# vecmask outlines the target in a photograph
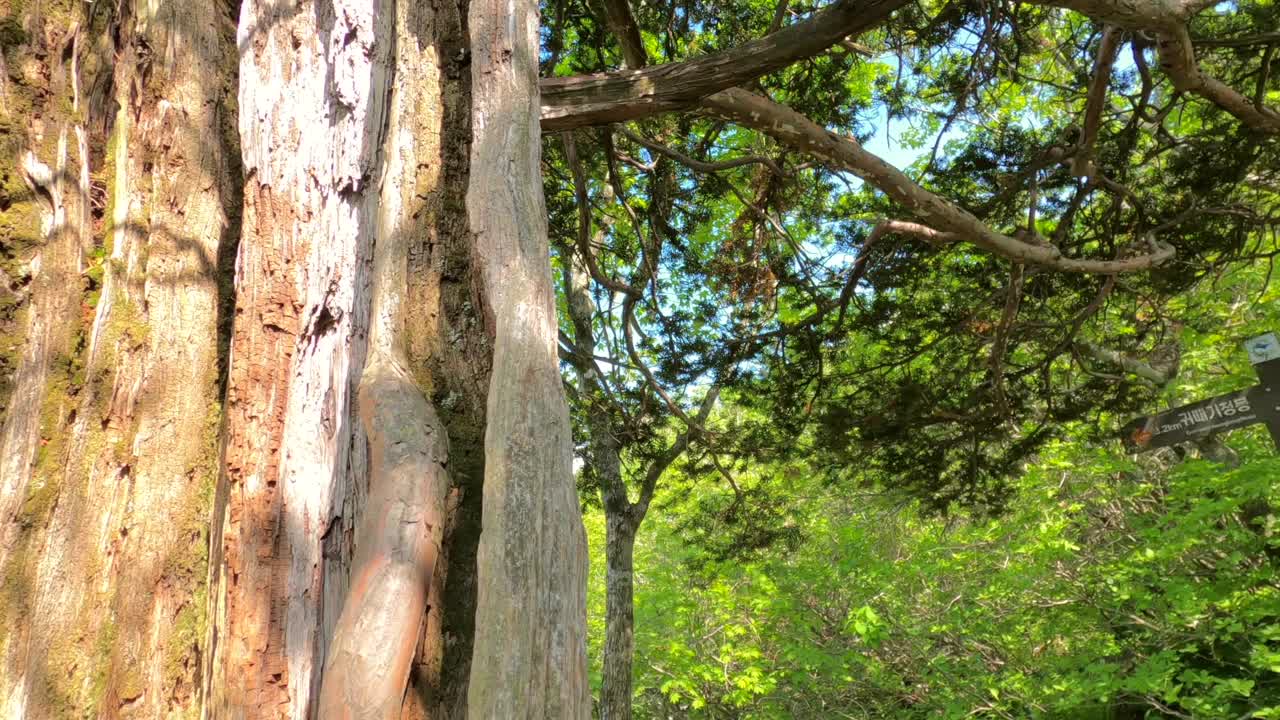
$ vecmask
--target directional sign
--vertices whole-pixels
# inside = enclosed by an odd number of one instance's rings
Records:
[[[1275,360],[1280,360],[1280,342],[1275,333],[1269,333],[1251,339],[1245,344],[1251,363],[1256,365]]]
[[[1133,420],[1122,429],[1122,436],[1126,449],[1131,452],[1143,452],[1203,438],[1211,433],[1225,431],[1260,423],[1266,423],[1276,447],[1280,450],[1280,343],[1273,332],[1249,340],[1245,345],[1261,384],[1253,387]]]
[[[1259,410],[1262,406],[1259,401],[1265,401],[1265,394],[1256,392],[1261,387],[1220,396],[1131,421],[1122,431],[1126,449],[1132,452],[1142,452],[1202,438],[1215,431],[1224,431],[1264,422],[1268,420]]]

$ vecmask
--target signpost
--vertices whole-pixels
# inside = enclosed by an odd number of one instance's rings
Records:
[[[1276,447],[1280,450],[1280,341],[1274,332],[1248,340],[1245,346],[1260,381],[1259,385],[1134,420],[1124,427],[1122,434],[1126,449],[1131,452],[1143,452],[1203,438],[1213,432],[1225,431],[1260,423],[1267,425]]]

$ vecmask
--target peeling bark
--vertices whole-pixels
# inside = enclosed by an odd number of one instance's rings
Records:
[[[322,660],[345,597],[354,523],[364,500],[367,478],[366,440],[357,416],[355,398],[365,360],[369,305],[369,269],[376,218],[378,157],[384,131],[391,46],[390,1],[281,3],[245,0],[240,17],[240,132],[246,179],[243,232],[237,264],[237,294],[230,360],[224,453],[214,531],[216,580],[208,688],[210,716],[233,718],[308,718],[314,710]]]

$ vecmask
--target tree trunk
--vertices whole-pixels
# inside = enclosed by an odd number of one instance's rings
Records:
[[[373,3],[345,0],[291,4],[245,0],[240,15],[240,136],[246,179],[243,229],[236,275],[236,303],[230,359],[223,465],[214,525],[215,600],[209,656],[209,710],[215,718],[310,718],[319,687],[321,664],[346,594],[355,523],[367,491],[367,444],[354,403],[369,332],[369,267],[375,223],[378,147],[385,121],[389,67],[389,1]]]
[[[469,17],[473,79],[471,173],[466,202],[486,295],[486,319],[493,323],[494,349],[485,438],[484,519],[478,554],[479,579],[474,656],[468,699],[468,713],[477,718],[537,717],[587,718],[591,709],[586,669],[585,618],[586,542],[571,470],[571,436],[557,353],[558,327],[550,271],[545,209],[541,190],[538,85],[538,13],[534,0],[472,0]]]
[[[231,66],[233,47],[225,9],[213,4],[191,6],[171,0],[91,4],[68,1],[13,4],[0,11],[20,25],[25,43],[3,59],[16,72],[4,74],[5,163],[20,157],[16,174],[8,167],[1,237],[12,263],[3,269],[15,302],[7,308],[4,347],[14,349],[15,376],[0,433],[0,571],[4,578],[0,602],[0,715],[17,718],[91,716],[194,717],[200,713],[199,679],[205,608],[207,525],[216,460],[220,354],[225,262],[235,242],[239,184],[223,72]]]
[[[634,650],[633,563],[636,528],[629,515],[609,513],[606,519],[606,634],[603,655],[603,672],[601,698],[601,720],[629,720],[632,716],[632,671]]]
[[[585,541],[571,478],[568,420],[559,375],[538,161],[536,5],[509,7],[466,3],[328,0],[288,3],[246,0],[237,22],[224,3],[46,1],[10,5],[0,0],[0,12],[20,28],[0,67],[3,167],[0,286],[0,710],[5,717],[132,716],[260,718],[375,713],[380,717],[588,717],[585,650]],[[239,54],[239,135],[231,124],[236,48]]]
[[[606,518],[606,639],[603,652],[604,670],[600,704],[602,720],[627,719],[631,718],[633,643],[633,555],[635,535],[643,513],[631,503],[622,474],[621,447],[610,405],[596,361],[597,343],[594,331],[596,308],[590,290],[589,258],[575,254],[567,246],[560,249],[566,271],[563,276],[568,313],[574,328],[574,364],[579,380],[579,391],[586,404],[588,439],[587,466],[598,486]],[[578,248],[590,249],[591,217],[587,206],[585,184],[577,162],[577,151],[572,133],[563,133],[562,140],[573,172],[579,205]]]
[[[436,612],[419,655],[417,713],[495,717],[540,708],[550,717],[581,717],[585,703],[585,545],[569,471],[568,424],[555,354],[555,327],[538,172],[537,79],[509,67],[513,43],[519,60],[536,57],[536,16],[532,4],[517,11],[525,36],[506,37],[509,9],[381,3],[370,6],[353,0],[291,9],[249,1],[241,15],[241,132],[248,181],[228,398],[219,591],[210,665],[211,714],[221,717],[308,717],[316,708],[321,659],[335,642],[323,713],[337,715],[353,703],[388,716],[405,683],[408,644],[367,642],[376,637],[408,641],[418,635],[425,588],[411,589],[394,607],[377,604],[395,589],[433,582]],[[454,490],[443,554],[450,568],[445,586],[434,569],[447,461]],[[470,12],[471,43],[481,43],[467,84],[462,12]],[[398,534],[382,522],[392,509],[425,534]],[[357,388],[374,449],[370,467],[356,411]],[[486,522],[475,551],[478,489],[482,477]],[[374,688],[361,673],[372,668],[389,676]],[[458,154],[458,140],[471,128],[470,158]],[[389,410],[404,425],[377,432]],[[456,471],[444,439],[460,445]],[[436,484],[424,495],[414,484],[429,478]],[[354,551],[353,586],[347,589],[347,570]],[[478,551],[478,587],[470,563]],[[513,165],[526,181],[511,184]],[[366,508],[370,523],[354,528]],[[373,658],[380,644],[392,657]]]

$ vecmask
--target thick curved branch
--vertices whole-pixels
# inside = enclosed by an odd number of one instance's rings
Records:
[[[1193,43],[1207,45],[1209,40],[1192,41],[1186,24],[1197,13],[1207,7],[1206,3],[1195,0],[1169,3],[1158,0],[1030,0],[1037,4],[1069,9],[1127,30],[1152,32],[1156,35],[1161,65],[1178,90],[1199,95],[1222,108],[1256,130],[1269,133],[1280,133],[1280,114],[1275,109],[1256,105],[1241,93],[1215,78],[1203,72],[1196,60]]]
[[[1086,101],[1086,109],[1082,132],[1077,151],[1072,163],[1072,174],[1078,177],[1092,176],[1094,172],[1094,147],[1101,125],[1102,110],[1106,103],[1108,87],[1122,34],[1117,27],[1109,26],[1104,29],[1095,62]]]
[[[1156,369],[1147,363],[1122,353],[1087,342],[1078,342],[1077,346],[1095,359],[1118,367],[1128,373],[1147,380],[1158,386],[1162,386],[1168,383],[1170,379],[1167,374]]]
[[[896,9],[907,4],[907,0],[840,0],[809,19],[726,51],[682,62],[596,75],[541,80],[541,125],[544,132],[570,129],[636,119],[654,114],[693,107],[702,98],[721,90],[739,85],[784,68],[799,60],[820,54],[850,35],[863,32],[880,24]]]
[[[1168,74],[1177,90],[1197,94],[1212,102],[1254,129],[1273,134],[1280,133],[1280,112],[1254,101],[1217,79],[1203,72],[1196,61],[1192,40],[1185,26],[1180,26],[1170,31],[1159,33],[1157,39],[1161,68]]]
[[[703,106],[719,116],[767,134],[787,146],[823,159],[862,178],[938,230],[965,240],[981,248],[1014,261],[1066,272],[1108,274],[1146,270],[1173,258],[1174,249],[1166,245],[1152,248],[1151,252],[1135,257],[1112,260],[1092,260],[1065,257],[1059,249],[1047,243],[1033,244],[999,233],[968,212],[917,184],[903,173],[863,148],[856,140],[831,132],[791,109],[741,89],[729,89],[703,100]]]

